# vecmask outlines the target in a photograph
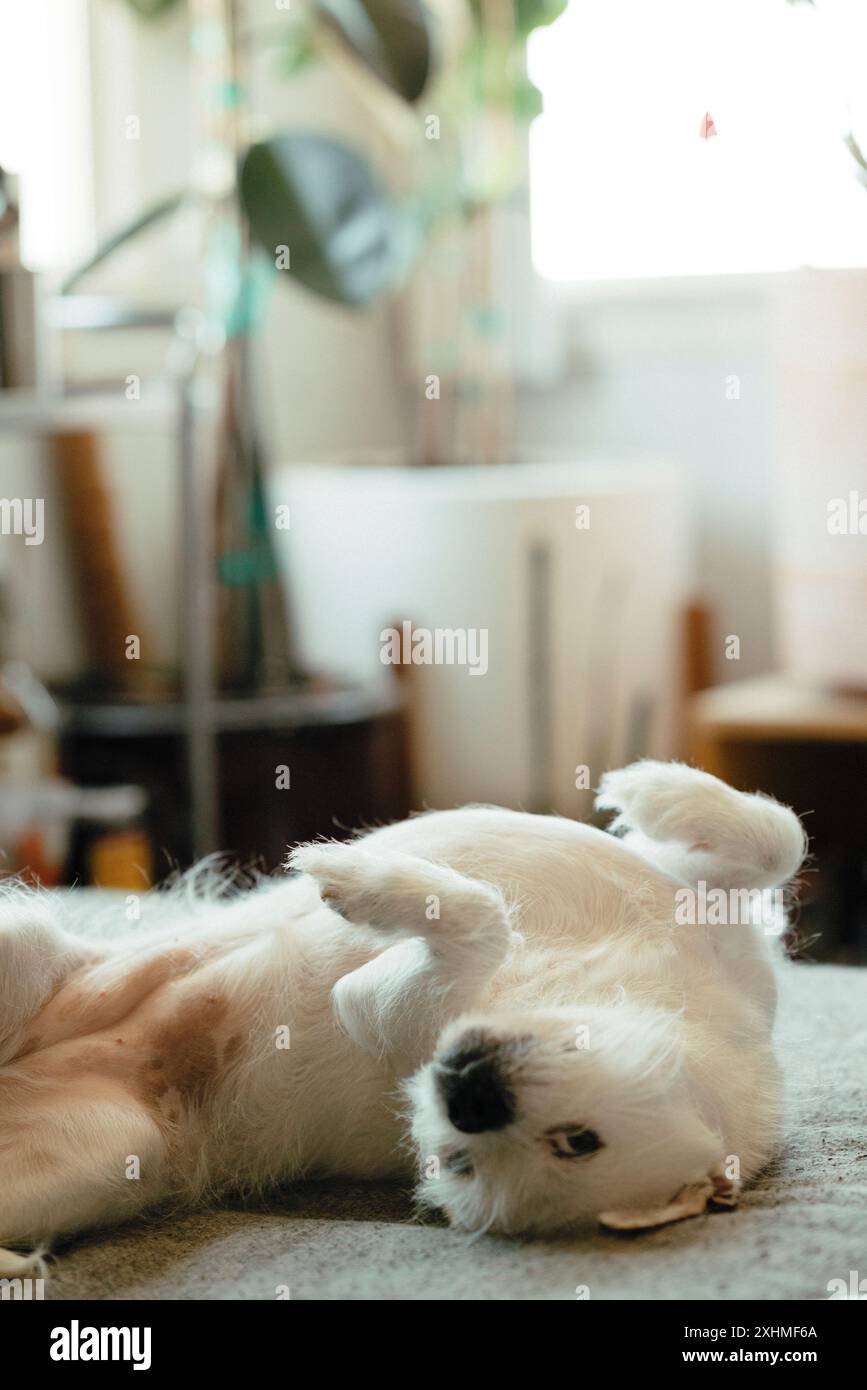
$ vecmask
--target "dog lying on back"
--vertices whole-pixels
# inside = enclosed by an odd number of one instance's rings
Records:
[[[172,1202],[191,1205],[228,1192],[253,1194],[301,1177],[418,1178],[420,1198],[469,1231],[546,1232],[594,1221],[625,1228],[653,1225],[735,1202],[738,1188],[768,1160],[778,1132],[781,1078],[771,1042],[775,997],[772,933],[751,906],[750,921],[720,925],[681,921],[683,893],[701,886],[742,894],[781,886],[798,872],[806,846],[795,813],[765,797],[746,795],[683,765],[645,762],[605,776],[597,805],[617,811],[623,839],[573,821],[482,807],[425,814],[346,843],[311,843],[289,855],[293,875],[227,901],[180,898],[166,920],[107,943],[78,938],[63,927],[61,902],[49,895],[8,888],[0,904],[0,1241],[0,1274],[21,1273],[44,1244]]]

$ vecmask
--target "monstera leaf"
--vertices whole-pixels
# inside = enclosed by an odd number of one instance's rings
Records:
[[[242,162],[239,186],[241,201],[254,237],[276,264],[280,247],[288,248],[288,269],[305,287],[340,303],[359,306],[368,304],[393,282],[400,270],[401,227],[393,205],[368,165],[351,149],[319,134],[290,133],[253,145]]]
[[[425,6],[418,0],[317,0],[316,9],[323,20],[373,73],[408,102],[413,102],[420,96],[428,81],[434,65],[431,27]]]

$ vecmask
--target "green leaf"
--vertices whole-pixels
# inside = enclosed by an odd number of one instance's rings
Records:
[[[379,78],[408,102],[413,102],[421,95],[431,75],[434,64],[431,25],[424,5],[418,0],[316,0],[316,9],[325,22],[337,33],[352,53]]]
[[[184,0],[126,0],[127,4],[143,18],[148,19],[156,18],[179,6]]]
[[[308,67],[312,63],[319,60],[320,55],[314,39],[312,33],[305,31],[297,37],[293,37],[282,46],[276,65],[278,76],[285,78],[291,77]]]
[[[242,161],[239,188],[241,200],[255,238],[275,265],[278,247],[289,247],[289,272],[310,290],[340,303],[358,306],[368,304],[393,283],[402,268],[400,226],[393,204],[365,161],[351,149],[319,134],[289,133],[252,146]]]
[[[517,32],[521,37],[525,37],[536,28],[549,25],[563,13],[568,0],[514,0],[514,21]],[[471,12],[479,28],[485,28],[485,17],[482,0],[469,0]]]
[[[69,273],[60,290],[64,294],[71,292],[88,273],[110,258],[114,253],[152,227],[175,213],[183,204],[187,195],[183,193],[175,193],[159,201],[127,223],[100,244],[90,257]]]
[[[513,99],[514,111],[517,120],[525,124],[529,124],[542,113],[543,107],[542,94],[535,86],[526,75],[522,75],[515,80]]]
[[[845,144],[856,165],[856,175],[862,185],[867,186],[867,160],[853,132],[850,131],[845,137]]]

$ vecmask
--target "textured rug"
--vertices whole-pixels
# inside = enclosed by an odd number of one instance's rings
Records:
[[[585,1287],[591,1299],[814,1300],[827,1298],[829,1280],[867,1274],[867,970],[799,964],[781,970],[782,998],[778,1033],[789,1089],[786,1141],[779,1157],[745,1195],[737,1212],[709,1215],[658,1230],[624,1237],[595,1231],[554,1240],[521,1240],[489,1236],[471,1240],[435,1220],[417,1221],[409,1192],[392,1186],[339,1183],[303,1184],[254,1209],[228,1205],[214,1211],[157,1219],[78,1241],[57,1252],[47,1293],[53,1299],[534,1300],[574,1300]]]

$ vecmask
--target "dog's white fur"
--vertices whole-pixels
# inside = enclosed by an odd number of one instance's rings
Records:
[[[775,993],[770,940],[756,926],[676,926],[674,896],[684,883],[759,889],[786,883],[799,869],[806,843],[795,813],[767,798],[742,794],[684,765],[645,762],[605,776],[599,801],[630,828],[622,840],[575,821],[482,807],[421,815],[346,844],[312,843],[289,856],[296,875],[226,902],[181,902],[168,922],[105,944],[73,937],[57,918],[62,908],[50,896],[11,889],[0,905],[0,1245],[29,1248],[175,1200],[188,1204],[228,1190],[251,1193],[300,1176],[421,1177],[421,1196],[462,1228],[545,1232],[603,1216],[611,1225],[646,1225],[703,1210],[709,1197],[726,1204],[767,1159],[776,1139],[781,1084],[771,1041]],[[513,1106],[511,1121],[494,1130],[464,1133],[449,1120],[442,1083],[483,1055]],[[595,1131],[601,1148],[571,1156],[568,1136]],[[0,1273],[20,1273],[29,1258],[0,1251]]]

